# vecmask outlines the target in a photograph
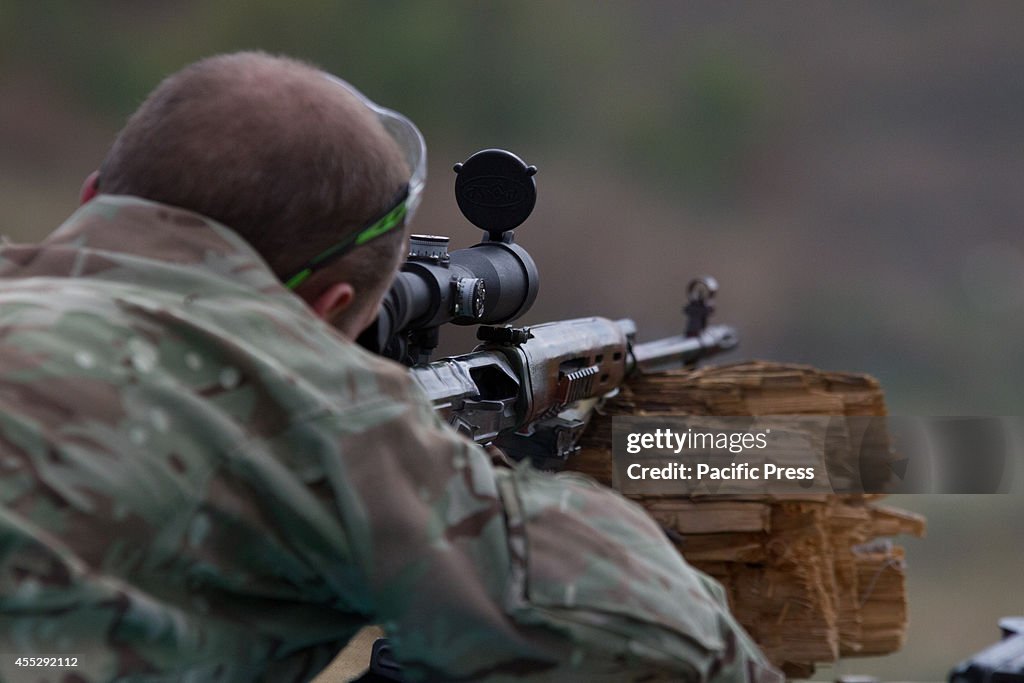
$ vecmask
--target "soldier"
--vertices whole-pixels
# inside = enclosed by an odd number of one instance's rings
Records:
[[[303,63],[259,52],[207,58],[164,80],[131,118],[82,192],[83,207],[42,243],[0,248],[0,679],[17,681],[309,681],[364,624],[382,623],[411,681],[778,680],[778,675],[730,615],[720,585],[686,565],[641,509],[583,477],[493,467],[486,453],[442,424],[401,366],[371,355],[350,341],[372,320],[401,259],[408,221],[424,182],[423,139],[407,119],[373,104],[345,83]]]

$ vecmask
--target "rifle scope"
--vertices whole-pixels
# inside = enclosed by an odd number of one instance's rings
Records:
[[[512,321],[527,312],[537,297],[539,277],[535,263],[526,250],[514,242],[514,229],[525,221],[534,208],[536,200],[535,167],[526,165],[518,156],[504,150],[488,149],[476,153],[463,163],[455,165],[455,193],[458,206],[467,219],[487,234],[481,242],[469,248],[448,252],[449,237],[433,235],[412,235],[407,259],[385,298],[376,321],[359,337],[359,343],[367,349],[410,365],[426,362],[438,343],[438,327],[449,322],[460,325],[497,324]]]

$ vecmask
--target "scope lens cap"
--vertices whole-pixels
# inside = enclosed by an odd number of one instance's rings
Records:
[[[537,171],[536,166],[529,166],[515,154],[502,149],[487,149],[475,153],[464,162],[454,166],[457,175],[455,186],[456,201],[462,213],[470,222],[490,234],[491,239],[500,239],[501,234],[519,226],[529,217],[536,203],[536,185],[534,177]]]

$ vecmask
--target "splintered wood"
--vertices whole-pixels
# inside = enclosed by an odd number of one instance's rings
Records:
[[[877,538],[902,534],[924,535],[924,518],[877,504],[878,495],[804,495],[684,496],[634,497],[669,531],[678,549],[690,563],[719,580],[726,588],[734,614],[771,659],[790,676],[810,676],[816,663],[832,662],[841,657],[878,655],[896,651],[903,643],[907,621],[903,549]],[[636,378],[595,417],[581,441],[582,450],[567,465],[610,485],[612,476],[611,443],[612,418],[616,415],[709,415],[714,416],[795,415],[885,416],[884,396],[878,382],[869,376],[820,371],[806,366],[749,362],[694,371],[670,372]],[[889,454],[888,435],[875,431],[867,447],[857,444],[866,454]],[[826,445],[826,456],[850,450],[847,436],[833,434]]]

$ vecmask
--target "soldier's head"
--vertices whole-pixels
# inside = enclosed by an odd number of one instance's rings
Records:
[[[131,195],[191,210],[227,225],[249,242],[279,276],[320,315],[352,337],[371,321],[402,257],[406,235],[404,215],[408,202],[416,200],[423,178],[408,193],[420,150],[409,150],[423,139],[407,119],[378,108],[342,82],[305,63],[253,51],[212,57],[193,64],[162,81],[128,121],[98,170],[83,188],[83,202],[98,192]]]

